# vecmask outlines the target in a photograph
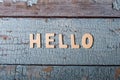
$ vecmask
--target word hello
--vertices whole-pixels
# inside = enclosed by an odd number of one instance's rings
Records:
[[[87,49],[92,47],[94,38],[93,37],[91,34],[87,33],[83,35],[82,38],[82,44],[83,48],[87,48]],[[37,48],[41,48],[41,34],[36,34],[36,39],[34,39],[34,35],[32,34],[30,34],[30,48],[34,48],[34,44],[37,44]],[[50,37],[55,37],[55,33],[46,33],[45,38],[45,42],[46,48],[55,48],[55,45],[49,43],[56,41],[52,38]],[[63,35],[61,34],[60,33],[58,37],[59,39],[59,48],[68,48],[68,45],[64,43]],[[76,44],[75,39],[75,35],[73,34],[70,35],[71,39],[70,37],[71,43],[71,48],[80,48],[80,45],[78,44]]]

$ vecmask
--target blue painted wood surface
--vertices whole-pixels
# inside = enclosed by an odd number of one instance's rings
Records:
[[[120,0],[37,0],[7,0],[0,0],[0,16],[9,17],[13,16],[16,17],[28,17],[30,18],[0,18],[0,75],[0,80],[120,80],[120,66],[113,66],[116,65],[120,65],[120,19],[110,18],[112,19],[103,19],[105,18],[93,19],[92,17],[120,17]],[[42,33],[42,48],[38,48],[29,49],[29,33],[37,34],[35,33]],[[91,49],[86,49],[82,47],[81,43],[81,39],[84,33],[91,33],[94,37],[94,44]],[[45,49],[45,33],[54,33],[56,34],[55,38],[55,42],[53,44],[57,47],[54,49]],[[69,45],[69,49],[60,49],[58,46],[58,34],[62,34],[65,38],[65,42]],[[76,43],[81,45],[81,49],[71,49],[70,40],[70,34],[75,34],[76,39]],[[77,18],[71,18],[74,17],[91,17],[91,19]],[[40,18],[41,17],[63,17],[61,18]],[[32,18],[29,17],[39,17],[39,18]],[[72,17],[70,18],[62,18],[64,17]],[[19,2],[21,1],[28,1],[26,2]],[[9,63],[11,65],[5,65]]]
[[[0,64],[60,64],[64,65],[68,64],[72,65],[119,65],[120,63],[120,34],[120,19],[78,19],[54,18],[47,19],[43,18],[35,19],[37,18],[1,18],[0,21]],[[79,49],[71,49],[70,46],[70,34],[75,34],[76,36],[76,43],[81,45],[81,41],[82,35],[85,33],[91,33],[94,37],[94,44],[91,49],[86,49],[82,47]],[[29,42],[29,34],[31,33],[35,34],[37,33],[41,33],[42,35],[42,48],[36,48],[30,49]],[[54,37],[55,41],[53,44],[57,46],[53,49],[49,49],[45,48],[45,34],[47,33],[56,33],[56,36]],[[58,34],[62,33],[64,37],[65,43],[69,45],[69,48],[65,49],[62,49],[58,47]]]
[[[89,67],[91,66],[29,66],[13,65],[0,65],[0,80],[120,80],[119,74],[120,76],[120,70],[119,66],[114,67],[112,66],[107,67],[103,66],[99,67],[100,66]]]

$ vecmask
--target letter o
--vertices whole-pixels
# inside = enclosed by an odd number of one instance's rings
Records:
[[[82,44],[83,48],[87,48],[87,49],[92,47],[93,43],[93,36],[91,34],[87,33],[83,35],[82,40]],[[88,42],[86,41],[89,40]]]

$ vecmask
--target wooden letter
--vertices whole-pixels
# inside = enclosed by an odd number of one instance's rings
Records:
[[[76,45],[75,40],[75,35],[73,34],[71,34],[71,47],[74,48],[80,48],[80,45]]]
[[[41,35],[39,34],[36,35],[36,40],[34,40],[34,35],[32,34],[30,34],[30,48],[33,48],[35,43],[36,45],[37,43],[37,48],[40,48],[41,46]]]
[[[93,36],[91,34],[87,33],[83,35],[82,40],[82,46],[85,48],[91,48],[93,44]]]
[[[63,42],[63,38],[62,34],[59,34],[59,48],[68,48],[68,45],[65,45]]]
[[[50,42],[54,42],[54,39],[50,39],[50,37],[54,37],[55,34],[53,33],[46,33],[46,48],[54,48],[55,46],[54,45],[50,45]]]

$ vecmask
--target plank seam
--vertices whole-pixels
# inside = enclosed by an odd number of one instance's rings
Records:
[[[95,66],[101,66],[105,67],[110,66],[120,66],[120,65],[100,65],[102,64],[98,65],[100,64],[96,65],[92,64],[94,65],[90,64],[92,65],[81,65],[77,64],[79,65],[75,64],[77,65],[73,64],[0,64],[1,65],[17,65],[30,66],[92,66],[90,67]]]
[[[118,17],[116,16],[0,16],[0,18],[120,18],[118,15]]]

